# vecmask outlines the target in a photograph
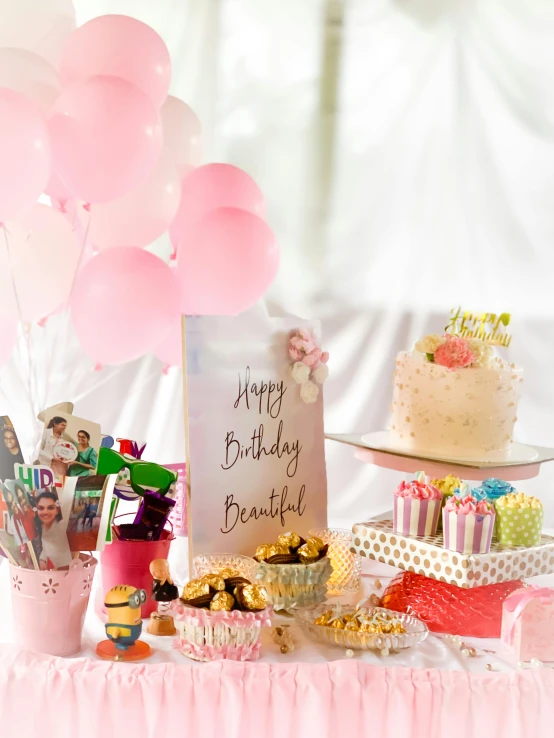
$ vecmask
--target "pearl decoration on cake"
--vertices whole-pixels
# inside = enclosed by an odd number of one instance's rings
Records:
[[[530,660],[530,664],[532,668],[536,669],[541,668],[543,667],[543,663],[538,658],[534,657]]]
[[[349,658],[353,658],[354,656],[354,651],[351,649],[347,649],[345,653],[346,657]]]

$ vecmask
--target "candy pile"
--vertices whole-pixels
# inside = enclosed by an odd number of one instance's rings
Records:
[[[254,558],[259,562],[265,562],[271,564],[311,564],[321,559],[327,554],[328,546],[318,537],[311,537],[306,540],[295,532],[290,532],[279,535],[275,544],[261,544],[256,550]]]
[[[364,633],[387,634],[403,634],[407,632],[402,622],[398,617],[391,613],[386,613],[379,609],[365,608],[358,608],[355,612],[342,614],[332,610],[326,611],[313,621],[315,625],[325,626],[336,629]]]
[[[225,611],[238,610],[256,612],[264,610],[268,602],[267,594],[262,586],[253,584],[247,579],[237,574],[235,570],[225,569],[217,573],[205,574],[199,579],[190,580],[185,586],[182,593],[181,600],[187,605],[199,608],[207,608],[213,611]]]

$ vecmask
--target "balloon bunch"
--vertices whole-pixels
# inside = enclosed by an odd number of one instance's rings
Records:
[[[102,15],[77,28],[72,0],[0,0],[0,222],[0,364],[9,357],[15,340],[18,319],[25,324],[42,321],[56,312],[69,308],[76,333],[84,351],[99,364],[121,364],[154,349],[165,364],[180,364],[180,315],[185,314],[235,314],[248,308],[262,296],[276,276],[280,254],[273,233],[265,221],[264,196],[251,177],[235,166],[215,163],[202,165],[202,139],[200,121],[188,104],[168,94],[171,77],[171,57],[161,37],[149,26],[126,15]],[[167,230],[173,247],[172,265],[145,249]],[[42,203],[47,194],[52,206]]]

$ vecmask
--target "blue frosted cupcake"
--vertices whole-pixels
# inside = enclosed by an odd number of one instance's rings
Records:
[[[474,490],[474,493],[477,492],[477,496],[481,498],[485,498],[493,502],[506,494],[510,494],[516,491],[514,487],[508,482],[495,478],[488,478],[482,482],[481,486]]]

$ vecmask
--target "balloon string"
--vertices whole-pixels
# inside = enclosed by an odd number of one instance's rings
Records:
[[[48,363],[48,369],[46,374],[45,393],[45,404],[50,390],[50,381],[53,363],[59,355],[58,350],[62,333],[64,334],[65,344],[66,350],[69,343],[69,338],[70,334],[69,327],[70,320],[69,318],[70,308],[69,306],[74,289],[78,273],[82,262],[90,229],[91,217],[90,211],[88,211],[89,215],[80,249],[79,254],[72,281],[70,291],[66,303],[66,314],[61,317],[59,328],[55,334],[52,350],[52,359]],[[74,230],[76,226],[77,210],[78,206],[76,203],[72,223]]]
[[[5,224],[2,225],[10,272],[10,277],[14,293],[18,314],[23,330],[27,352],[27,373],[29,386],[24,382],[24,387],[29,401],[33,425],[38,411],[34,409],[32,371],[33,367],[31,347],[30,332],[25,325],[23,318],[23,314],[16,283],[8,236],[8,230]],[[23,365],[23,361],[20,347],[18,342],[18,348],[20,355],[20,360]]]

